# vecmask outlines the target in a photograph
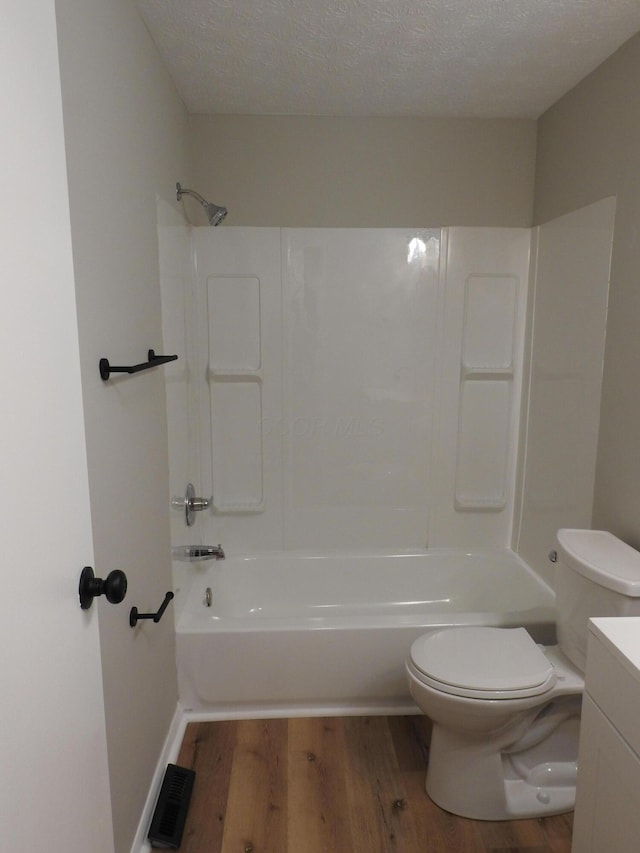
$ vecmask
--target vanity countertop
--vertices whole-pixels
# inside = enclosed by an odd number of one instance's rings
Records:
[[[599,617],[590,620],[590,630],[608,649],[632,675],[640,680],[640,617]]]
[[[603,712],[640,757],[640,617],[613,617],[609,618],[597,618],[590,620],[590,632],[587,658],[586,689]]]

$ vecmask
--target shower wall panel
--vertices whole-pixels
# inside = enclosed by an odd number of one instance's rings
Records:
[[[233,554],[268,550],[362,548],[403,550],[432,546],[506,546],[511,534],[529,241],[528,229],[296,229],[226,228],[195,228],[193,233],[196,276],[197,354],[190,365],[200,390],[201,471],[195,491],[213,497],[213,511],[202,515],[204,542],[220,542]]]
[[[263,228],[223,228],[193,228],[196,274],[198,359],[195,369],[200,390],[202,474],[195,490],[213,498],[213,512],[202,513],[204,544],[222,543],[228,553],[249,553],[283,548],[282,440],[275,426],[282,418],[282,339],[280,229]]]
[[[337,546],[410,548],[426,546],[429,505],[429,462],[432,433],[437,321],[440,232],[435,230],[373,229],[285,229],[282,234],[284,403],[282,429],[284,456],[285,545],[292,548]]]
[[[507,547],[510,541],[516,476],[517,446],[528,273],[530,233],[528,229],[451,228],[447,230],[442,273],[445,296],[440,325],[440,367],[437,426],[433,450],[433,487],[436,497],[431,501],[430,542],[432,546]]]
[[[531,342],[525,464],[521,514],[516,544],[524,559],[549,582],[553,582],[553,568],[546,556],[555,546],[556,529],[563,527],[591,527],[592,517],[611,257],[616,203],[615,198],[607,198],[545,224],[535,230],[535,270],[532,309],[533,325]]]
[[[456,509],[463,511],[503,511],[507,504],[508,470],[506,449],[509,445],[514,371],[514,346],[518,304],[519,280],[511,275],[473,275],[467,277],[464,290],[464,315],[462,339],[460,406],[454,499]]]
[[[217,513],[261,512],[264,508],[263,493],[262,377],[261,282],[258,276],[211,275],[207,282],[207,315],[209,319],[208,345],[209,349],[208,361],[212,434],[213,506]]]

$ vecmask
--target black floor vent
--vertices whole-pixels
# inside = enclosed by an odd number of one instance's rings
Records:
[[[195,777],[195,771],[168,763],[148,835],[152,847],[164,849],[176,849],[180,847]]]

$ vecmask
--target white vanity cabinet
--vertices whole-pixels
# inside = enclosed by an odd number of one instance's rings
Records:
[[[591,619],[588,646],[585,695],[583,701],[579,753],[577,792],[573,834],[572,853],[627,853],[640,849],[640,618],[619,617]]]

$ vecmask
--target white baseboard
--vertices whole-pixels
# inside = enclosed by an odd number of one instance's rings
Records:
[[[269,703],[232,706],[228,705],[215,708],[188,709],[184,711],[186,723],[231,720],[256,719],[332,716],[371,716],[382,715],[386,716],[418,714],[422,713],[413,700],[408,701],[345,703],[276,704]]]
[[[147,835],[166,768],[168,763],[175,763],[178,756],[185,729],[188,721],[182,707],[178,704],[169,728],[162,751],[161,751],[143,811],[131,849],[131,853],[149,853],[152,849],[147,839]]]

